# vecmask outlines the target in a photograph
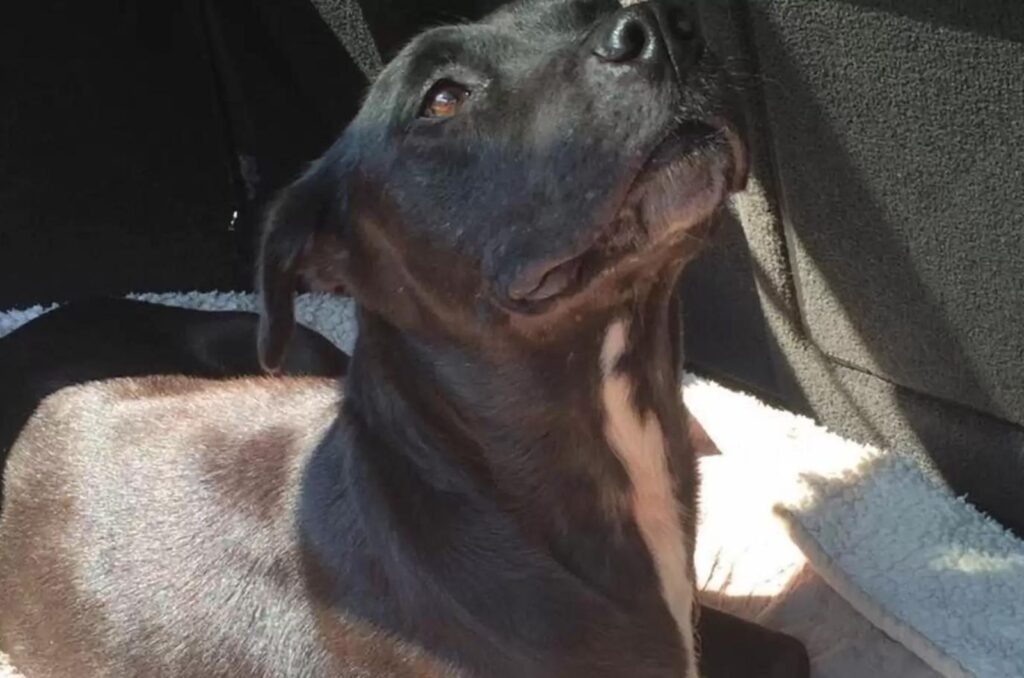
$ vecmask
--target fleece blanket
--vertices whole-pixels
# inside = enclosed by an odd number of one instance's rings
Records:
[[[696,558],[699,583],[707,603],[795,635],[808,645],[816,678],[933,678],[937,676],[1024,677],[1024,544],[947,491],[914,456],[863,446],[833,435],[806,418],[768,407],[753,397],[689,374],[683,386],[683,399],[722,453],[702,459],[701,514]],[[351,301],[325,295],[299,295],[295,314],[299,321],[323,334],[345,351],[351,350],[357,330]],[[193,308],[255,310],[253,296],[228,292],[132,295],[149,301]],[[0,336],[48,310],[53,306],[0,313]],[[0,676],[16,676],[0,654]]]
[[[697,549],[698,569],[708,603],[799,636],[811,650],[814,675],[829,678],[963,676],[1004,678],[1024,676],[1024,543],[948,491],[917,457],[856,444],[828,432],[809,419],[769,407],[752,397],[692,376],[684,382],[683,399],[723,454],[702,460],[702,510]]]

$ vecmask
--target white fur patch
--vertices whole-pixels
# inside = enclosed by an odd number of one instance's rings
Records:
[[[659,578],[662,594],[679,629],[686,658],[685,678],[697,677],[693,621],[694,584],[686,549],[687,542],[680,517],[680,507],[674,492],[673,478],[669,472],[665,438],[659,421],[653,414],[643,415],[632,404],[633,386],[627,374],[616,372],[615,368],[625,349],[628,327],[627,321],[620,320],[611,324],[605,336],[601,352],[602,398],[606,413],[605,429],[610,445],[624,465],[632,485],[632,509],[640,532],[650,552]]]

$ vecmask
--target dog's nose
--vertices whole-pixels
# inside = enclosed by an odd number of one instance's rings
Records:
[[[613,14],[595,33],[592,51],[602,61],[614,64],[644,66],[657,65],[670,62],[682,77],[682,70],[693,64],[699,54],[701,42],[695,15],[671,0],[650,0],[628,6]]]

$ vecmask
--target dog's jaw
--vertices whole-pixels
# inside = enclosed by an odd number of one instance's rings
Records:
[[[700,231],[714,212],[724,201],[728,193],[727,161],[720,152],[713,152],[708,158],[703,151],[673,160],[645,179],[626,203],[620,217],[622,221],[635,222],[641,231],[638,254],[656,250],[687,236],[701,236]]]
[[[723,205],[731,192],[740,189],[745,182],[746,159],[744,146],[732,128],[719,121],[714,124],[687,123],[668,133],[656,146],[630,183],[613,217],[573,250],[551,260],[524,267],[524,273],[506,292],[493,295],[497,303],[513,315],[542,316],[568,307],[576,312],[587,305],[588,298],[599,303],[609,296],[602,291],[626,284],[626,280],[638,273],[649,278],[651,272],[674,268],[673,264],[690,259],[701,247],[713,214]]]
[[[625,468],[631,485],[629,506],[635,522],[648,549],[656,570],[664,600],[678,628],[684,653],[685,678],[697,678],[693,620],[695,587],[690,558],[685,545],[693,543],[693,535],[685,535],[681,518],[682,505],[675,493],[675,485],[669,469],[666,439],[661,425],[654,413],[640,413],[632,403],[633,386],[628,375],[617,367],[626,349],[629,321],[619,319],[610,325],[604,336],[600,358],[602,379],[601,398],[604,407],[605,427],[609,445]]]

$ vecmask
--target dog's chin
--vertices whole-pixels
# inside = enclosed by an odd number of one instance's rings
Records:
[[[711,216],[724,201],[729,192],[731,168],[733,164],[726,141],[714,135],[697,137],[689,136],[678,140],[670,138],[652,155],[645,168],[637,177],[613,225],[598,242],[597,247],[606,249],[612,264],[617,257],[628,257],[662,249],[682,239],[701,239]]]
[[[737,164],[732,143],[725,133],[710,127],[690,128],[683,127],[668,136],[655,150],[634,180],[615,218],[600,230],[590,246],[549,269],[525,295],[512,299],[505,295],[501,305],[515,314],[541,315],[566,306],[575,307],[574,301],[586,297],[609,300],[608,291],[628,287],[628,280],[639,277],[650,279],[675,268],[674,264],[693,255],[701,248],[709,233],[711,216],[724,202],[734,184]]]

